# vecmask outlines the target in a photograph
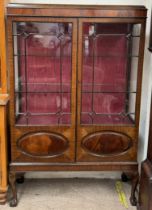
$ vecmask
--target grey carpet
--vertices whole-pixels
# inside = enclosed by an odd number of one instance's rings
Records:
[[[19,202],[17,207],[12,209],[17,210],[123,210],[127,209],[121,203],[115,187],[116,180],[104,179],[90,179],[74,178],[72,179],[26,179],[24,184],[17,185]],[[129,210],[135,210],[136,208],[130,206],[129,202],[130,190],[131,186],[127,183],[123,183],[123,189],[127,199],[127,203],[129,204]],[[4,206],[0,206],[0,210],[11,210],[8,203]],[[9,200],[10,195],[9,193],[8,198]]]

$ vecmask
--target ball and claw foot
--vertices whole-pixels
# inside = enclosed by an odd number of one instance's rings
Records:
[[[130,202],[132,206],[137,206],[137,201],[136,197],[132,198],[131,196],[130,198]]]
[[[24,176],[20,176],[22,177],[17,178],[16,181],[18,184],[23,184],[24,182]]]
[[[11,208],[12,207],[16,207],[17,205],[17,199],[14,199],[12,198],[9,204]]]
[[[126,173],[122,173],[121,176],[122,183],[123,182],[128,182],[130,180]]]
[[[16,180],[16,176],[15,172],[10,172],[9,175],[9,180],[10,186],[12,193],[12,197],[10,201],[10,207],[16,207],[17,205],[17,197],[16,184],[15,186]]]

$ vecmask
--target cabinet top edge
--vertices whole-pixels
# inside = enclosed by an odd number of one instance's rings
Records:
[[[81,5],[63,4],[27,4],[13,3],[9,3],[7,6],[7,8],[19,8],[26,9],[33,8],[31,9],[35,8],[33,9],[42,8],[40,9],[50,8],[67,9],[75,8],[76,9],[89,9],[106,10],[131,10],[129,9],[138,10],[147,10],[147,8],[143,5],[112,5]]]
[[[146,7],[142,6],[136,6],[110,5],[60,5],[56,5],[54,4],[50,5],[38,4],[40,5],[32,4],[8,4],[7,7],[7,16],[17,16],[26,17],[30,16],[45,17],[81,17],[85,18],[94,17],[98,18],[102,17],[113,18],[146,18],[147,14],[147,10]]]

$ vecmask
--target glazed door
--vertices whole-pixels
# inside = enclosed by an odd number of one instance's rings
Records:
[[[79,30],[78,75],[78,107],[77,120],[78,118],[77,135],[78,140],[77,149],[77,161],[104,161],[135,160],[136,156],[136,130],[135,126],[138,124],[140,92],[140,80],[141,72],[139,62],[141,44],[140,39],[142,35],[141,25],[138,21],[133,23],[127,20],[120,21],[113,19],[79,19]],[[137,73],[139,71],[139,83],[137,86]]]
[[[12,145],[13,156],[13,160],[24,160],[33,161],[42,161],[41,156],[46,161],[73,162],[75,159],[75,137],[76,93],[76,49],[77,29],[76,20],[72,19],[53,18],[13,18],[13,20],[9,22],[9,41],[13,43],[14,48],[11,57],[14,62],[14,66],[11,64],[12,69],[10,74],[11,84],[10,90],[11,92],[11,127],[12,138],[17,147],[17,151]],[[14,27],[10,27],[12,23]],[[10,51],[12,51],[10,46]]]

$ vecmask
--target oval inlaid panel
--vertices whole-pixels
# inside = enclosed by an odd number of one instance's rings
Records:
[[[82,144],[81,145],[84,150],[88,153],[92,155],[99,156],[114,156],[119,155],[126,152],[130,149],[132,145],[132,141],[130,137],[126,135],[120,133],[114,132],[109,132],[105,131],[107,132],[99,132],[88,135],[82,140]]]
[[[18,149],[23,153],[30,156],[35,157],[42,157],[40,158],[52,157],[61,155],[68,149],[69,145],[69,144],[68,140],[64,137],[60,135],[52,133],[31,133],[33,134],[26,135],[19,139],[17,143]]]

